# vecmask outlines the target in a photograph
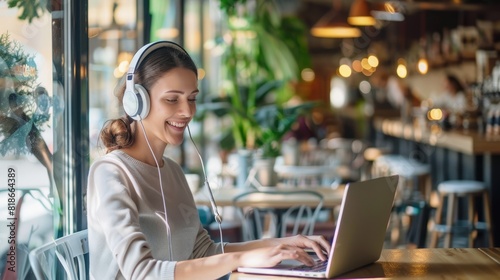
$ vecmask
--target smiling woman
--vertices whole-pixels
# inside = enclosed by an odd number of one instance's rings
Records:
[[[132,60],[129,71],[122,80],[117,90],[116,94],[123,104],[126,115],[119,119],[108,121],[101,133],[101,138],[109,153],[93,164],[89,174],[89,194],[88,207],[89,211],[90,275],[108,275],[112,278],[120,277],[133,278],[137,270],[140,275],[152,275],[156,272],[147,268],[147,262],[141,261],[143,254],[147,254],[151,258],[174,261],[185,259],[193,253],[199,256],[211,255],[221,250],[220,246],[212,243],[207,234],[202,234],[198,219],[189,219],[184,226],[180,226],[182,221],[175,217],[184,217],[179,211],[196,210],[191,198],[189,188],[180,168],[175,162],[162,156],[167,144],[177,145],[182,143],[184,131],[196,110],[197,80],[197,68],[187,53],[178,44],[162,41],[149,44],[140,49]],[[162,275],[173,275],[175,262],[158,262],[158,269]],[[157,245],[154,241],[163,242],[166,236],[168,243],[167,249]],[[173,234],[170,225],[175,226],[173,232],[178,228],[187,228],[180,234]],[[136,255],[126,252],[137,246],[138,251],[145,251]],[[144,234],[144,238],[126,234],[126,232],[134,232]],[[114,261],[113,257],[117,249],[118,254],[120,261]],[[204,245],[198,248],[193,247],[195,241]],[[142,246],[146,240],[150,241],[147,249]],[[127,195],[119,195],[122,189],[126,190]],[[107,240],[106,236],[114,236],[113,240]],[[179,203],[186,207],[176,207]],[[103,257],[109,260],[102,263]],[[164,190],[163,182],[167,183]]]
[[[100,135],[109,152],[94,162],[89,170],[88,191],[88,222],[90,265],[91,278],[120,279],[215,279],[233,271],[241,265],[273,266],[285,259],[296,259],[308,265],[312,265],[312,259],[302,248],[313,248],[321,258],[325,259],[324,251],[329,251],[329,243],[321,236],[296,236],[279,239],[271,239],[232,244],[214,242],[202,225],[186,178],[180,166],[173,160],[162,155],[167,145],[179,145],[183,140],[184,132],[196,111],[196,97],[198,93],[197,70],[189,55],[177,44],[165,40],[146,45],[138,51],[132,60],[131,66],[116,94],[122,100],[126,115],[119,119],[108,121]]]
[[[171,42],[172,49],[180,57],[175,57],[160,44],[150,44],[147,49],[142,49],[132,61],[129,72],[122,79],[116,90],[115,94],[123,105],[126,115],[120,119],[111,120],[108,126],[104,126],[106,130],[115,125],[122,126],[130,135],[122,135],[123,131],[115,135],[110,130],[110,134],[103,134],[102,139],[109,152],[116,149],[132,147],[134,139],[131,135],[135,135],[137,128],[133,120],[142,120],[146,127],[152,118],[147,119],[151,109],[158,107],[163,108],[167,106],[179,106],[181,96],[189,105],[189,109],[180,118],[169,122],[186,123],[193,117],[185,115],[194,114],[196,109],[195,102],[198,91],[197,86],[197,69],[194,63],[184,50]],[[151,66],[141,71],[135,71],[147,64]],[[150,114],[165,114],[164,110],[156,112]],[[124,141],[115,142],[118,138]],[[158,93],[151,96],[150,92]],[[184,53],[184,58],[179,54]],[[163,122],[167,123],[164,116]],[[143,137],[139,133],[137,137]]]

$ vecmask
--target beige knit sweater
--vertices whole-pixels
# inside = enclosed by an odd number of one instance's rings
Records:
[[[173,279],[176,261],[203,257],[216,254],[221,252],[221,245],[213,242],[201,225],[196,207],[192,195],[180,166],[169,158],[163,158],[164,164],[160,169],[166,205],[168,225],[170,226],[173,258],[169,260],[169,241],[166,227],[163,202],[157,168],[137,160],[118,150],[104,156],[92,164],[89,174],[87,198],[90,260],[90,278],[98,280],[115,279]]]

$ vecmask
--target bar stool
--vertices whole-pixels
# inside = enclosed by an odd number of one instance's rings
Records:
[[[430,209],[429,205],[430,189],[430,165],[396,154],[386,154],[377,156],[373,164],[372,171],[374,177],[378,177],[386,175],[398,174],[400,178],[394,204],[393,213],[389,229],[391,236],[391,246],[395,247],[400,246],[403,242],[408,247],[416,246],[422,248],[426,246],[427,232],[427,225],[429,218],[429,213]]]
[[[400,200],[403,201],[410,199],[418,193],[418,195],[423,197],[424,200],[428,201],[430,197],[431,180],[430,175],[430,165],[428,164],[422,163],[416,160],[399,155],[391,154],[382,154],[377,157],[374,162],[372,168],[372,173],[374,177],[386,176],[389,175],[396,174],[400,175],[399,189],[396,195],[396,201]],[[417,186],[413,184],[417,182]]]
[[[436,211],[435,224],[432,230],[432,237],[430,243],[430,247],[434,249],[437,245],[440,232],[445,234],[444,247],[449,248],[452,243],[452,236],[460,222],[457,218],[458,198],[463,197],[467,198],[468,208],[468,219],[466,225],[469,231],[468,236],[468,246],[473,248],[474,235],[478,229],[485,230],[488,235],[488,242],[492,247],[493,241],[491,230],[490,201],[488,191],[484,183],[479,181],[467,180],[452,180],[441,182],[438,186],[438,193],[440,202]],[[479,196],[482,197],[484,221],[478,221],[475,205],[475,198]],[[442,218],[444,205],[444,201],[447,196],[447,211],[445,224],[442,224]]]

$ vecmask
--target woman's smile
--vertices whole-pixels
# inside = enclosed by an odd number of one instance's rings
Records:
[[[184,128],[187,124],[188,123],[174,122],[167,121],[167,125],[168,124],[175,127],[180,128]]]

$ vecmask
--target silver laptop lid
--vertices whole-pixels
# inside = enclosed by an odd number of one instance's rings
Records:
[[[398,183],[399,175],[394,175],[359,182],[349,183],[346,187],[333,240],[332,250],[330,253],[327,276],[332,277],[377,261],[380,256],[383,246]]]
[[[355,269],[372,263],[378,260],[382,250],[398,184],[399,176],[395,175],[358,182],[350,183],[346,186],[332,242],[332,246],[326,271],[317,272],[290,270],[290,267],[300,265],[299,261],[289,260],[284,261],[279,266],[265,268],[241,267],[237,271],[248,273],[272,275],[281,275],[314,278],[331,278]]]

